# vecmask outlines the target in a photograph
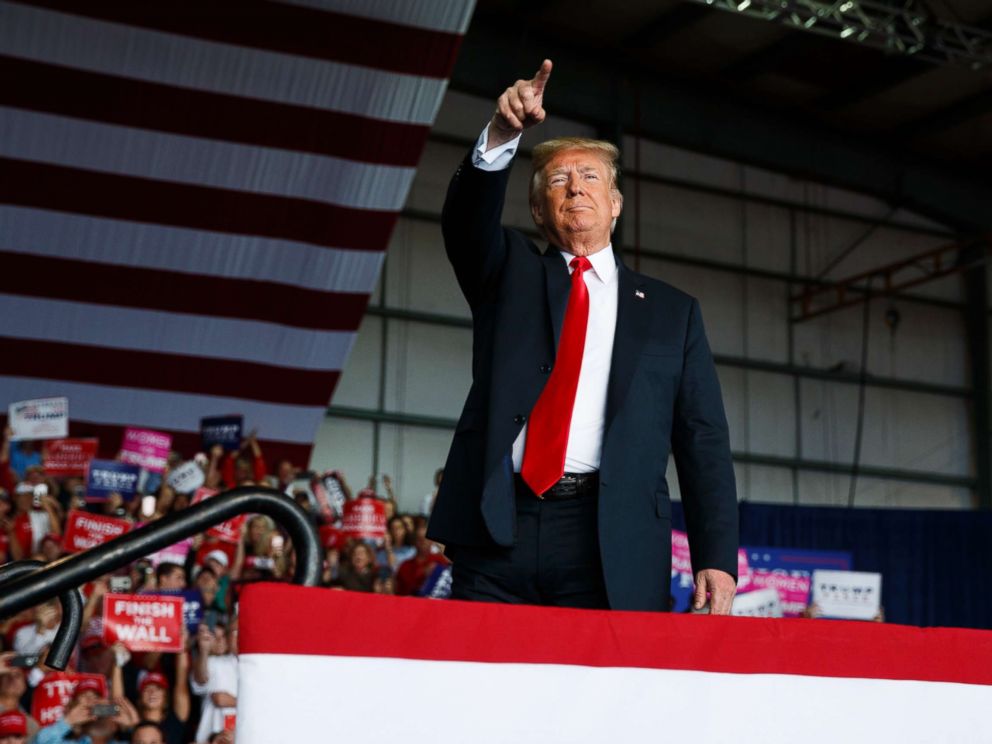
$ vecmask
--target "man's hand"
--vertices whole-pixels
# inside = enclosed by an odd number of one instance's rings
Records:
[[[711,614],[718,615],[730,615],[733,601],[736,591],[736,582],[730,574],[716,569],[705,569],[698,572],[695,577],[695,590],[692,603],[693,609],[700,610],[706,605],[708,593]]]
[[[519,80],[505,91],[497,100],[497,109],[490,123],[487,141],[487,149],[491,149],[512,140],[527,128],[542,123],[547,115],[543,107],[543,97],[546,85],[552,71],[552,61],[545,59],[532,80]]]

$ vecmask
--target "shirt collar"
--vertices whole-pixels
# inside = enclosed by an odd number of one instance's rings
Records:
[[[587,256],[597,277],[605,284],[609,282],[617,271],[616,262],[612,249],[612,244],[608,244],[605,248]],[[565,251],[559,251],[567,266],[575,256]]]

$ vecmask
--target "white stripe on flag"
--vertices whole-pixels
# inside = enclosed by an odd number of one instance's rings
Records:
[[[46,341],[258,363],[280,367],[329,371],[342,370],[355,338],[355,333],[348,331],[322,331],[287,327],[267,322],[205,316],[0,294],[0,336],[40,341]]]
[[[276,0],[283,3],[304,7],[432,30],[462,34],[467,30],[474,6],[474,0]]]
[[[625,667],[593,667],[547,664],[491,663],[276,654],[243,654],[240,658],[238,701],[238,744],[270,744],[275,741],[316,741],[332,731],[334,740],[393,741],[428,741],[434,744],[569,744],[632,741],[733,742],[737,744],[812,744],[902,742],[975,742],[988,740],[987,713],[991,701],[989,687],[954,683],[766,674],[738,674]],[[388,714],[383,715],[382,700],[389,701]]]
[[[318,426],[326,414],[326,407],[267,403],[239,398],[99,385],[47,379],[0,376],[0,388],[8,398],[0,402],[4,408],[9,402],[45,397],[68,396],[71,402],[71,416],[73,420],[116,425],[198,432],[200,419],[205,416],[235,413],[243,414],[246,432],[256,428],[266,439],[311,445]]]
[[[220,278],[259,280],[321,291],[368,294],[374,289],[384,256],[382,252],[328,248],[287,240],[202,231],[184,228],[116,220],[23,207],[0,205],[0,233],[3,237],[2,249],[34,255],[212,276]]]
[[[329,110],[406,123],[432,124],[448,82],[439,80],[203,40],[19,5],[7,2],[0,25],[0,52],[13,56],[107,74],[220,93]]]
[[[353,208],[397,211],[402,207],[415,173],[414,168],[369,164],[327,156],[225,142],[66,118],[49,114],[0,107],[0,156],[138,177],[312,200]]]

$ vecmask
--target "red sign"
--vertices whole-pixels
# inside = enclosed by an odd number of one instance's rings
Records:
[[[62,718],[64,707],[71,699],[74,691],[79,682],[85,679],[93,681],[89,684],[97,684],[99,697],[107,697],[107,684],[104,675],[61,672],[53,672],[46,675],[37,686],[33,692],[31,714],[42,727],[50,725]]]
[[[67,552],[74,553],[89,549],[113,539],[128,532],[131,528],[131,524],[125,520],[77,510],[73,510],[68,513],[63,543],[63,549]]]
[[[242,526],[247,519],[247,515],[242,514],[213,527],[207,530],[207,535],[228,543],[237,544],[240,539]],[[196,504],[217,494],[219,492],[215,489],[203,488],[198,488],[195,493],[191,504]]]
[[[109,593],[104,596],[103,615],[103,639],[108,646],[120,641],[131,651],[147,651],[178,652],[182,650],[183,596],[115,594]]]
[[[88,463],[96,457],[98,446],[98,438],[70,438],[49,441],[44,450],[43,468],[47,476],[59,478],[74,477],[86,477]]]
[[[346,536],[364,539],[380,540],[384,538],[386,530],[385,504],[382,500],[372,497],[360,497],[345,503],[342,530]]]
[[[342,549],[344,542],[344,537],[340,528],[330,525],[324,525],[319,528],[319,535],[321,543],[325,550],[336,549]]]

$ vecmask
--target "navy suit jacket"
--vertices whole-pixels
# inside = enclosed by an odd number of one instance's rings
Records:
[[[737,576],[738,520],[735,480],[720,388],[696,299],[664,283],[631,271],[618,261],[618,309],[601,458],[598,531],[605,582],[611,609],[668,610],[671,566],[671,510],[666,472],[670,452],[677,466],[694,570],[716,568]],[[511,447],[547,381],[554,361],[570,287],[569,269],[554,246],[543,252],[523,234],[500,224],[509,169],[492,173],[475,168],[467,158],[456,172],[448,191],[441,221],[446,250],[473,317],[472,384],[456,430],[429,525],[428,537],[444,544],[458,546],[511,546],[515,538],[515,503]]]

